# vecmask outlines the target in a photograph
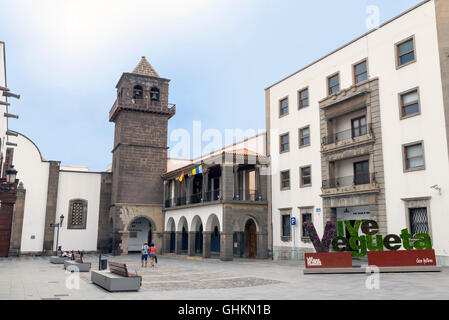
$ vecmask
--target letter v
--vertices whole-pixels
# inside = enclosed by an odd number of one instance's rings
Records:
[[[336,223],[332,221],[328,221],[326,224],[323,236],[324,237],[320,240],[317,233],[313,223],[311,222],[304,222],[304,226],[305,226],[308,232],[317,253],[318,252],[329,252],[329,249],[332,238],[335,236],[336,224]]]

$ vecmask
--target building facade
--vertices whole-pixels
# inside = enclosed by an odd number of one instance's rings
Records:
[[[448,151],[449,105],[449,67],[449,2],[441,0],[425,1],[266,89],[267,139],[272,171],[270,183],[271,197],[270,205],[273,224],[273,250],[275,258],[301,258],[303,252],[314,250],[306,231],[302,226],[302,221],[312,221],[320,235],[327,221],[373,219],[379,223],[380,233],[400,233],[400,229],[407,228],[413,233],[425,232],[430,234],[440,263],[447,264],[449,260],[449,245],[446,229],[449,224],[447,212],[449,205],[449,155]],[[298,224],[292,227],[289,222],[290,217],[296,217]]]
[[[255,149],[264,152],[265,134],[261,134],[240,144],[236,144],[206,157],[194,160],[189,164],[173,170],[163,175],[164,181],[164,202],[165,224],[164,247],[166,253],[196,255],[206,257],[216,256],[225,261],[231,260],[235,257],[256,258],[263,259],[268,257],[268,233],[269,225],[267,207],[267,176],[269,163],[267,157],[263,154],[247,148],[239,149],[240,145],[254,145]]]
[[[216,256],[223,260],[231,260],[235,257],[266,258],[268,245],[267,195],[266,178],[269,163],[265,155],[265,137],[264,133],[218,150],[196,159],[171,159],[167,157],[167,135],[169,119],[175,115],[176,107],[169,103],[169,80],[159,76],[144,56],[131,73],[123,73],[117,84],[117,98],[109,113],[109,119],[115,126],[111,167],[103,172],[91,172],[85,167],[63,167],[59,161],[50,161],[43,158],[39,149],[30,139],[22,134],[7,129],[7,110],[6,98],[0,97],[0,108],[4,109],[5,118],[1,130],[3,169],[14,163],[18,171],[19,186],[12,222],[9,255],[29,254],[33,255],[50,254],[60,246],[65,250],[79,250],[91,252],[108,252],[118,255],[125,255],[131,252],[139,252],[144,242],[154,243],[158,252],[191,255],[200,254],[205,257]],[[0,86],[6,86],[3,58],[0,79]],[[178,178],[181,173],[186,176],[182,183]],[[195,168],[201,171],[194,175],[190,172]]]

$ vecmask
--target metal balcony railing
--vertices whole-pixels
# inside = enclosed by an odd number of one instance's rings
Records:
[[[195,193],[197,194],[192,194],[190,197],[190,203],[194,204],[197,203],[201,203],[202,199],[202,193]]]
[[[163,103],[159,101],[150,101],[142,99],[135,99],[125,98],[117,98],[113,106],[110,111],[109,116],[110,120],[114,117],[116,112],[119,108],[123,109],[127,109],[140,110],[146,112],[150,112],[164,114],[168,114],[171,116],[175,114],[176,110],[176,105],[168,103]]]
[[[353,139],[359,136],[363,136],[372,133],[372,126],[371,124],[367,124],[359,127],[346,130],[333,134],[326,136],[322,138],[322,145],[327,145],[341,141],[344,141]]]
[[[205,192],[205,196],[206,196],[204,200],[202,201],[217,201],[221,199],[220,193],[220,189],[216,189],[214,190]]]
[[[375,177],[375,173],[371,174],[371,181],[370,178],[370,173],[365,173],[367,174],[361,174],[352,176],[340,177],[322,181],[322,188],[325,189],[342,187],[369,184],[376,181]]]
[[[261,201],[262,199],[260,195],[259,196],[257,190],[253,189],[239,189],[237,193],[237,194],[234,195],[234,200],[256,201]]]

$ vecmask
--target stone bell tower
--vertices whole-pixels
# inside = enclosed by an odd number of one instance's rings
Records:
[[[168,121],[175,113],[175,107],[169,105],[168,100],[169,80],[160,77],[144,56],[132,73],[123,73],[117,85],[117,98],[109,113],[109,120],[115,124],[112,171],[112,187],[110,221],[114,254],[127,254],[129,235],[129,226],[136,217],[148,219],[151,229],[151,240],[156,246],[158,250],[162,250],[163,217],[162,213],[163,193],[163,181],[160,176],[167,170],[167,139]]]

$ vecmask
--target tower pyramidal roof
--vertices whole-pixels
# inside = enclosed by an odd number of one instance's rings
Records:
[[[156,77],[160,78],[158,74],[151,65],[148,61],[145,56],[142,56],[142,57],[139,63],[138,64],[134,69],[132,73],[137,74],[148,76]]]

